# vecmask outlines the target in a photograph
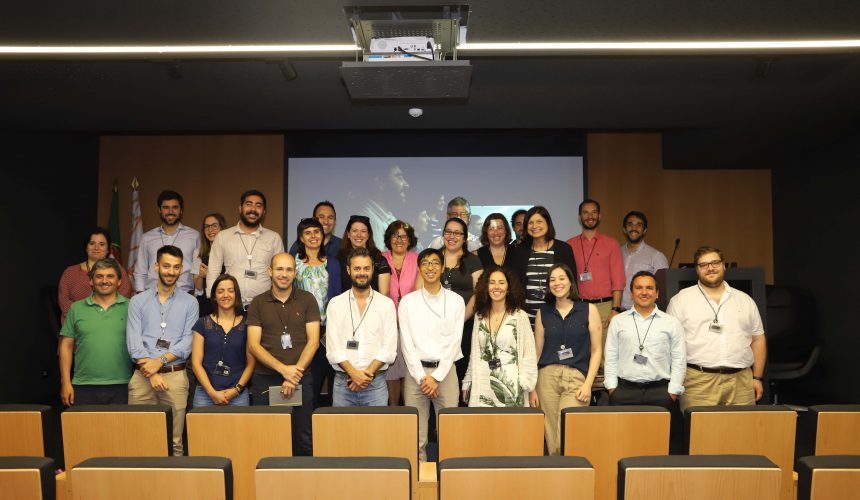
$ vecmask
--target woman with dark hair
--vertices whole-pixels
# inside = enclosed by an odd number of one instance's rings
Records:
[[[529,405],[529,393],[534,390],[537,379],[537,365],[535,340],[527,314],[521,309],[525,293],[515,274],[509,269],[496,266],[483,273],[475,288],[475,315],[468,369],[462,381],[463,399],[470,406],[503,407],[521,407]]]
[[[86,259],[82,262],[73,265],[66,268],[61,277],[58,287],[58,300],[61,311],[61,326],[73,302],[89,297],[93,293],[89,273],[95,263],[99,260],[110,257],[111,241],[109,233],[105,228],[97,227],[90,232],[85,244]],[[122,270],[118,292],[126,298],[130,298],[132,294],[132,283],[124,268],[120,266]]]
[[[510,267],[513,262],[513,249],[511,229],[505,217],[499,213],[491,213],[484,221],[481,231],[480,240],[483,246],[477,250],[477,255],[481,261],[484,269],[496,266],[503,267]]]
[[[545,415],[545,436],[550,455],[558,455],[560,446],[560,415],[563,408],[577,406],[588,406],[591,398],[591,388],[600,366],[602,354],[602,324],[597,306],[579,300],[572,268],[564,264],[555,264],[550,269],[546,286],[549,291],[548,301],[538,309],[535,325],[535,341],[538,354],[538,381],[536,389],[530,396],[530,406],[543,408]]]
[[[449,218],[443,228],[443,255],[444,259],[441,277],[442,286],[453,291],[461,296],[466,304],[463,337],[461,341],[461,349],[464,357],[456,361],[458,380],[462,380],[468,367],[470,349],[472,344],[471,339],[473,326],[472,319],[474,312],[474,301],[473,292],[482,272],[482,268],[480,260],[468,251],[468,243],[467,239],[468,231],[466,223],[456,217]]]
[[[297,227],[297,247],[295,284],[296,288],[310,292],[316,300],[320,313],[320,338],[324,340],[326,321],[326,308],[330,299],[341,293],[341,268],[338,259],[327,256],[324,245],[324,228],[317,218],[307,218],[301,220]],[[314,396],[319,406],[321,392],[324,381],[327,376],[332,381],[334,376],[333,370],[326,357],[326,351],[324,342],[320,342],[311,364],[311,371],[313,378]]]
[[[198,300],[200,318],[212,313],[212,307],[211,302],[205,296],[209,257],[212,243],[219,232],[226,227],[226,221],[223,215],[216,212],[205,214],[201,225],[200,236],[200,244],[192,260],[192,267],[191,272],[195,288],[195,295]],[[219,275],[226,271],[223,265]]]
[[[412,226],[400,220],[394,220],[387,228],[384,235],[385,243],[388,251],[382,253],[391,270],[389,296],[393,301],[397,310],[401,298],[421,286],[421,280],[418,270],[417,254],[413,250],[417,244],[417,238]],[[399,347],[399,334],[397,357],[386,373],[390,406],[396,406],[400,404],[403,380],[408,371]]]
[[[192,328],[193,333],[191,363],[197,382],[193,400],[193,407],[220,405],[249,406],[248,392],[244,390],[252,374],[255,364],[255,359],[246,348],[247,338],[247,328],[242,306],[241,294],[237,280],[231,275],[221,274],[212,285],[211,298],[213,313],[199,319]]]
[[[526,297],[524,309],[528,314],[533,327],[535,323],[535,316],[538,309],[544,302],[548,294],[546,287],[550,266],[561,263],[572,269],[576,268],[572,249],[566,242],[556,239],[554,226],[549,212],[542,206],[535,206],[527,211],[524,221],[525,230],[522,243],[514,248],[514,266],[518,275],[525,287]]]
[[[391,274],[390,268],[386,260],[376,246],[374,242],[374,237],[369,218],[361,215],[351,215],[344,232],[338,257],[341,267],[341,291],[345,292],[352,287],[352,282],[347,271],[347,262],[350,252],[357,247],[367,248],[374,262],[374,271],[371,282],[371,288],[384,295],[389,295]]]

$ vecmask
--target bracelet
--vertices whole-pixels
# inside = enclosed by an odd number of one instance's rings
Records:
[[[763,377],[753,376],[753,379],[759,381],[763,381]]]

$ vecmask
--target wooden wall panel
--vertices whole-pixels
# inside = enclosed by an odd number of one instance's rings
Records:
[[[771,178],[771,170],[663,170],[661,136],[657,133],[588,133],[587,148],[587,168],[588,196],[601,202],[601,230],[622,242],[621,219],[630,210],[641,210],[649,217],[648,243],[663,251],[670,259],[675,238],[680,238],[681,242],[675,262],[691,262],[694,250],[701,245],[715,246],[722,249],[728,260],[737,262],[742,267],[764,267],[766,283],[773,283],[773,244]]]
[[[248,189],[259,189],[267,196],[267,214],[264,227],[283,233],[284,180],[283,135],[178,135],[173,136],[101,136],[100,146],[98,222],[106,227],[108,223],[113,179],[117,179],[120,189],[120,225],[123,263],[126,262],[131,230],[131,183],[135,175],[140,183],[140,200],[145,232],[160,223],[156,206],[157,195],[163,190],[171,189],[181,193],[185,201],[183,223],[199,230],[203,215],[211,211],[221,211],[231,226],[238,222],[239,194]]]

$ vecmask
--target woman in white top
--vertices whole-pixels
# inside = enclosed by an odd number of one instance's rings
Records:
[[[484,272],[477,284],[475,292],[475,319],[472,333],[469,366],[462,383],[463,399],[470,406],[503,407],[519,407],[528,406],[530,392],[534,390],[537,380],[537,364],[534,335],[527,314],[521,309],[525,293],[521,284],[513,272],[507,268],[496,267]]]

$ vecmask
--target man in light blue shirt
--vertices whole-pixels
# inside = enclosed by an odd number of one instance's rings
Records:
[[[685,391],[683,385],[686,372],[686,353],[683,327],[677,319],[659,310],[655,303],[658,297],[656,279],[650,271],[640,271],[634,275],[630,286],[635,307],[614,317],[609,327],[605,344],[604,385],[609,392],[611,405],[652,405],[672,409],[679,395]]]
[[[189,294],[178,290],[177,281],[183,270],[183,251],[170,245],[159,248],[156,255],[157,285],[133,297],[129,303],[126,334],[128,352],[135,364],[135,370],[128,385],[128,404],[169,404],[173,410],[173,455],[183,455],[182,438],[188,394],[188,379],[185,369],[192,345],[192,328],[198,318],[198,304],[195,298]]]
[[[168,245],[180,248],[183,254],[183,270],[176,285],[177,289],[183,292],[188,292],[194,289],[193,279],[191,275],[192,265],[192,260],[200,243],[199,231],[181,224],[184,207],[184,200],[178,192],[166,190],[160,193],[157,200],[159,214],[162,224],[152,229],[143,234],[137,252],[137,259],[133,271],[133,289],[138,293],[156,287],[158,276],[155,269],[156,253],[162,247]]]

